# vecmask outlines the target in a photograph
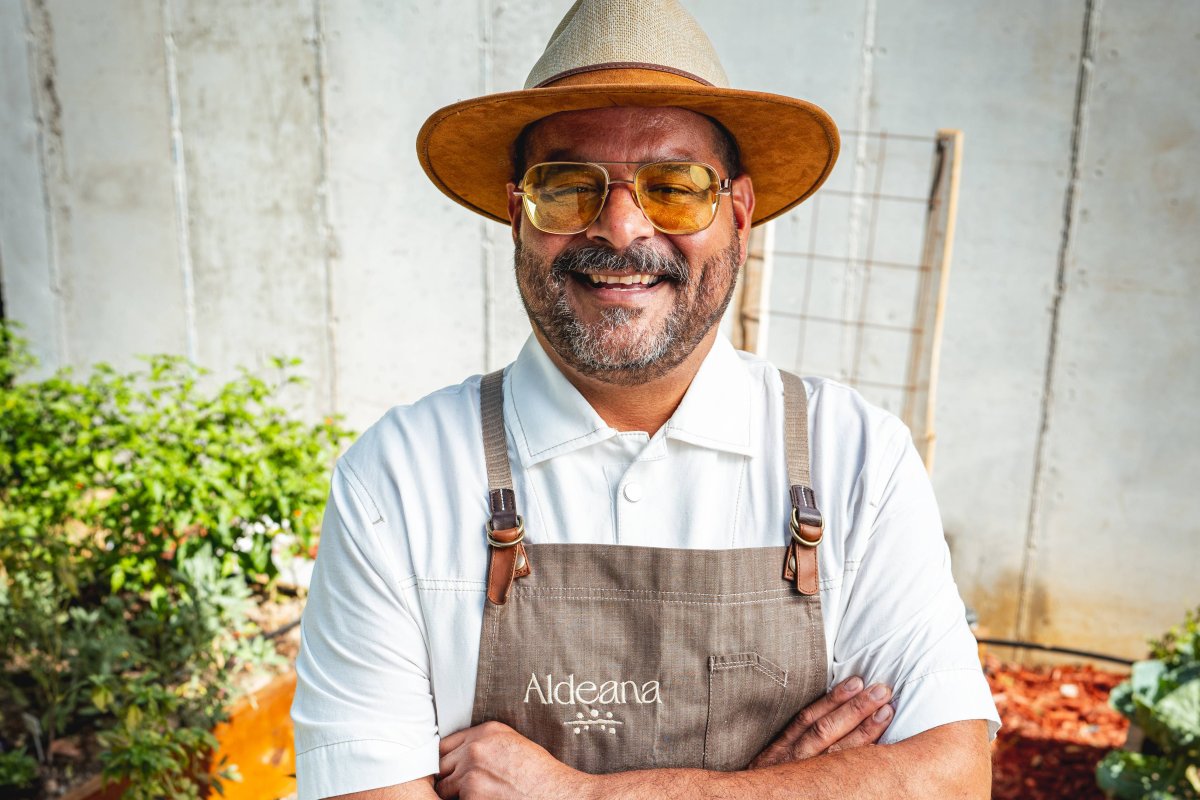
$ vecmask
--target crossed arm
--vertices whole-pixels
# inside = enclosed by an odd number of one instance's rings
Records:
[[[796,716],[786,729],[744,771],[722,772],[693,769],[655,769],[596,775],[580,772],[556,760],[550,753],[502,723],[487,723],[457,732],[441,741],[440,773],[400,785],[340,796],[337,800],[483,800],[556,800],[563,797],[614,800],[697,800],[732,797],[821,799],[856,798],[988,798],[991,780],[987,725],[982,719],[945,724],[894,744],[873,746],[891,719],[886,710],[890,695],[875,700],[852,678]]]

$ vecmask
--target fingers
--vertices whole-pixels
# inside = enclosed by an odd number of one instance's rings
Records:
[[[465,728],[441,739],[439,745],[439,755],[443,757],[458,747],[466,738],[471,728]]]
[[[805,733],[820,719],[826,716],[856,696],[863,690],[864,686],[862,679],[857,676],[852,676],[800,712],[789,726],[788,731],[795,725],[795,734],[797,738]]]
[[[448,753],[441,755],[439,759],[439,769],[437,775],[438,780],[451,774],[463,756],[463,751],[460,749],[455,749]]]
[[[853,676],[830,690],[826,695],[815,701],[793,717],[790,723],[770,745],[768,749],[792,748],[806,732],[820,719],[861,692],[863,688],[863,681],[857,676]]]
[[[839,741],[828,748],[828,753],[877,743],[893,718],[893,710],[891,704],[886,704],[878,708],[875,712]]]
[[[446,799],[458,797],[464,791],[464,781],[476,779],[469,777],[479,765],[479,760],[494,749],[496,738],[512,731],[509,726],[492,720],[475,726],[460,730],[442,739],[439,744],[439,770],[436,776],[435,790],[440,797]]]
[[[892,698],[890,687],[877,684],[868,689],[857,693],[848,701],[843,703],[814,721],[805,733],[801,735],[792,750],[797,758],[806,758],[825,752],[851,734],[860,725],[869,719]]]
[[[490,737],[508,732],[512,730],[508,725],[495,721],[486,721],[478,725],[462,729],[441,739],[439,743],[439,755],[444,756],[459,747],[467,741],[483,737]]]
[[[750,764],[750,768],[760,768],[772,766],[816,754],[798,750],[802,739],[818,722],[849,702],[865,690],[863,682],[858,676],[852,676],[831,689],[828,693],[795,715],[788,725]],[[811,747],[820,744],[811,738],[806,743]]]
[[[460,790],[458,775],[451,773],[443,777],[440,773],[434,785],[434,789],[437,795],[444,800],[450,800],[459,796]]]

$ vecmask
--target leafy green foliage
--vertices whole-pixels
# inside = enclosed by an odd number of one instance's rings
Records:
[[[1117,751],[1109,753],[1097,768],[1097,782],[1111,796],[1123,798],[1158,798],[1162,800],[1200,797],[1200,609],[1188,612],[1185,621],[1151,644],[1152,659],[1135,663],[1130,678],[1116,687],[1110,695],[1109,704],[1143,730],[1158,752],[1146,754]]]
[[[9,752],[0,753],[0,787],[24,788],[33,784],[37,776],[38,762],[23,749]]]
[[[0,639],[6,646],[0,653],[0,750],[16,743],[48,763],[56,738],[94,730],[104,747],[104,775],[129,782],[127,798],[196,797],[198,769],[214,743],[209,731],[232,699],[233,678],[241,668],[273,659],[275,651],[246,620],[253,594],[268,594],[278,571],[272,555],[285,540],[293,551],[307,552],[314,547],[334,456],[348,432],[331,419],[312,426],[293,420],[279,402],[280,393],[298,381],[295,361],[274,360],[275,379],[269,382],[244,371],[238,379],[213,388],[204,371],[174,356],[151,356],[145,369],[125,374],[100,365],[83,381],[66,369],[42,381],[21,383],[19,376],[33,364],[21,339],[0,322]],[[4,753],[0,777],[21,775],[17,754]]]

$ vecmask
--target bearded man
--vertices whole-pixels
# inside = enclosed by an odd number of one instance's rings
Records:
[[[675,1],[578,0],[556,31],[524,90],[465,101],[434,113],[418,137],[418,152],[429,177],[456,202],[512,226],[518,287],[534,332],[514,364],[387,413],[337,464],[305,619],[296,702],[297,768],[301,798],[706,798],[741,792],[756,797],[987,797],[990,789],[988,742],[999,724],[953,580],[930,485],[903,424],[836,382],[796,378],[732,347],[717,326],[732,294],[751,226],[779,215],[817,190],[837,159],[837,130],[824,111],[802,100],[730,89],[708,39]]]

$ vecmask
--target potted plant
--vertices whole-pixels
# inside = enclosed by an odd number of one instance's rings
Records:
[[[125,374],[100,365],[83,381],[66,369],[43,381],[17,380],[33,364],[22,341],[0,324],[0,640],[5,641],[0,674],[0,796],[54,798],[96,768],[130,800],[198,797],[239,775],[233,762],[209,764],[219,743],[212,730],[225,719],[247,673],[279,662],[274,645],[254,623],[255,609],[276,602],[280,543],[288,553],[308,553],[315,547],[331,463],[347,433],[333,418],[312,426],[291,418],[281,403],[281,394],[298,381],[295,361],[274,359],[272,381],[244,372],[235,380],[217,386],[202,370],[175,356],[150,356],[144,369]]]

